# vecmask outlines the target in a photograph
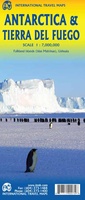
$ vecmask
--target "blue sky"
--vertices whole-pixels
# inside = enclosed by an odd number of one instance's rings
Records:
[[[0,82],[1,82],[5,79],[13,78],[16,82],[18,80],[37,79],[47,79],[49,78],[54,80],[55,86],[55,91],[57,96],[63,97],[74,96],[72,97],[84,96],[85,98],[85,59],[81,56],[77,57],[66,57],[68,56],[64,54],[62,57],[48,56],[49,57],[44,56],[30,57],[27,58],[23,56],[20,57],[22,58],[16,57],[16,59],[10,58],[10,56],[5,58],[4,57],[0,59]]]

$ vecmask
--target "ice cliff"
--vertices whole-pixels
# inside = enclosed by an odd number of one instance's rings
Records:
[[[11,79],[7,80],[7,79],[0,83],[0,113],[44,113],[49,112],[47,113],[60,112],[69,112],[74,110],[72,109],[77,109],[78,111],[85,108],[85,98],[62,98],[56,97],[55,92],[54,81],[49,79],[45,80],[41,80],[37,79],[20,81],[15,82],[15,81]]]
[[[54,85],[54,84],[53,80],[37,80],[39,79],[20,81],[14,82],[14,80],[10,79],[8,80],[4,80],[4,82],[0,83],[0,113],[12,112],[21,113],[34,113],[53,112],[57,112],[60,108],[57,101],[56,100]]]

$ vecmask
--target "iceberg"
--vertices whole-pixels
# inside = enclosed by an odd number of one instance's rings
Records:
[[[20,81],[15,82],[15,81],[11,79],[7,80],[7,79],[3,81],[5,82],[0,83],[0,113],[22,113],[51,113],[56,112],[60,110],[60,107],[56,99],[54,84],[54,81],[49,79],[45,80],[41,80],[37,79]]]
[[[44,80],[36,79],[27,80],[17,81],[15,82],[14,80],[10,79],[5,79],[4,81],[0,83],[0,113],[44,113],[50,113],[69,112],[80,112],[85,111],[85,98],[83,97],[67,97],[69,98],[61,97],[57,97],[55,93],[55,90],[54,81],[49,79]]]

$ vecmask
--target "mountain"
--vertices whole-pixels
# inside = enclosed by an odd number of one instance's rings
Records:
[[[15,81],[11,79],[7,80],[7,79],[0,83],[0,113],[48,113],[61,112],[65,112],[80,111],[80,109],[85,109],[85,98],[79,98],[81,97],[75,98],[64,98],[56,97],[55,92],[54,81],[49,79],[45,80],[41,80],[37,79],[20,81],[15,82]]]

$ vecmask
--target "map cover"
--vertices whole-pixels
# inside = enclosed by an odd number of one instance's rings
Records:
[[[0,200],[21,199],[47,199],[51,200],[62,199],[85,199],[85,99],[84,95],[85,75],[85,29],[84,25],[85,15],[85,4],[84,0],[78,1],[67,1],[35,0],[31,1],[25,0],[1,0],[0,3],[0,82]]]

